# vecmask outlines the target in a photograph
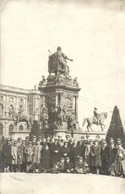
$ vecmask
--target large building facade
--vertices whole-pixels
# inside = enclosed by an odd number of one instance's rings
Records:
[[[40,116],[40,108],[42,103],[41,100],[40,95],[40,91],[35,88],[31,90],[29,90],[13,87],[8,86],[0,85],[0,136],[8,137],[9,136],[16,138],[20,136],[23,138],[30,133],[30,128],[27,127],[27,123],[25,122],[17,122],[16,116],[20,114],[21,113],[27,117],[31,117],[33,121],[34,120],[39,120]]]

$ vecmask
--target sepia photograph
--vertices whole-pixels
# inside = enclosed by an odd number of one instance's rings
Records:
[[[39,194],[43,193],[48,194],[72,194],[101,194],[125,194],[125,104],[124,106],[125,95],[125,0],[0,0],[0,107],[0,194]]]

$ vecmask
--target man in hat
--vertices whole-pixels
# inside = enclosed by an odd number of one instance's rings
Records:
[[[114,139],[112,138],[110,138],[108,149],[108,173],[114,176],[115,175],[114,172],[114,167],[113,167],[116,156],[117,150],[114,143]]]
[[[64,158],[69,157],[70,152],[70,148],[68,146],[68,142],[66,141],[65,140],[64,145],[61,149],[61,156]]]
[[[29,141],[29,144],[26,146],[24,151],[26,159],[26,171],[27,173],[30,169],[33,161],[33,148],[32,143],[33,142]]]
[[[125,176],[125,150],[122,146],[121,138],[120,140],[118,137],[116,147],[117,149],[116,156],[114,164],[115,164],[114,167],[116,176]]]
[[[14,144],[14,146],[13,144],[11,148],[12,162],[12,172],[16,172],[18,168],[18,143],[15,139]]]
[[[86,171],[85,162],[84,162],[82,157],[77,157],[77,162],[75,166],[75,169],[76,173],[82,174],[86,174]]]
[[[74,167],[75,167],[77,161],[77,157],[80,156],[80,151],[81,151],[79,143],[78,145],[76,140],[74,140],[73,144],[70,150],[70,157]]]
[[[104,139],[102,142],[101,151],[101,160],[102,164],[101,171],[102,174],[107,175],[108,171],[108,148],[107,143]]]
[[[17,160],[18,168],[19,172],[21,172],[25,171],[24,166],[25,166],[24,161],[25,163],[24,156],[24,149],[25,147],[22,142],[22,138],[20,136],[18,139],[17,155]]]
[[[68,173],[73,173],[74,172],[73,163],[71,162],[69,157],[66,157],[65,164],[65,172]]]
[[[58,140],[58,138],[54,138],[54,142],[51,146],[51,155],[52,161],[50,162],[52,162],[51,166],[55,166],[53,165],[57,163],[58,162],[59,162],[61,154],[60,151],[60,146]]]
[[[60,161],[55,164],[52,168],[47,170],[46,172],[53,173],[58,173],[66,171],[65,170],[65,160],[62,156],[60,160]]]
[[[6,143],[3,145],[2,150],[3,160],[4,168],[4,172],[8,172],[11,171],[12,161],[11,148],[12,144],[11,146],[11,141],[9,137],[6,139]]]
[[[95,120],[96,118],[97,124],[98,125],[99,125],[99,121],[100,113],[99,115],[98,111],[96,107],[94,107],[94,112],[93,112]]]
[[[94,141],[93,154],[94,152],[94,163],[95,173],[98,174],[100,173],[101,165],[101,144],[100,146],[99,141],[100,140],[96,139]]]

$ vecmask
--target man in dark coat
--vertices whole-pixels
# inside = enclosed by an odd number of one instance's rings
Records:
[[[51,157],[50,153],[50,149],[47,143],[43,146],[43,147],[41,151],[41,163],[42,167],[45,171],[50,168],[50,155]]]
[[[79,157],[80,155],[80,145],[76,143],[78,142],[75,140],[74,141],[72,148],[71,146],[70,154],[70,158],[72,162],[74,167],[75,167],[78,155]]]
[[[71,162],[69,157],[67,157],[65,163],[65,168],[64,172],[69,173],[73,173],[74,172],[73,163]]]
[[[56,165],[57,161],[58,163],[60,159],[60,154],[61,156],[60,151],[60,146],[58,142],[58,139],[56,138],[55,137],[54,142],[51,146],[51,153],[52,161],[52,165],[53,167],[55,163]]]
[[[6,142],[3,146],[2,151],[3,159],[4,167],[4,171],[7,172],[11,171],[12,162],[11,147],[11,143],[10,138],[7,138]]]
[[[62,146],[61,151],[61,157],[65,158],[68,157],[69,157],[70,153],[70,148],[68,146],[68,142],[66,140],[64,143],[64,146]]]
[[[55,164],[51,169],[47,169],[46,172],[53,173],[58,173],[66,171],[65,170],[65,160],[62,156],[60,160],[60,161]]]
[[[104,141],[106,140],[102,141],[101,154],[101,160],[102,164],[101,171],[102,174],[107,175],[108,171],[108,147],[106,141]]]
[[[77,164],[76,162],[75,168],[75,172],[81,174],[86,174],[86,171],[85,162],[84,162],[82,157],[78,157]]]
[[[84,139],[85,140],[81,140],[80,143],[80,155],[83,159],[84,161],[85,159],[85,154],[86,148],[88,141]]]
[[[94,161],[95,173],[98,174],[100,173],[101,163],[101,146],[98,140],[96,138],[94,141],[93,153],[94,151]]]
[[[110,139],[108,150],[108,170],[109,174],[114,175],[114,172],[112,168],[112,164],[114,163],[116,156],[117,150],[114,144],[114,140],[112,139]]]

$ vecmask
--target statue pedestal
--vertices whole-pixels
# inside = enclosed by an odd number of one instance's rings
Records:
[[[48,115],[48,129],[44,129],[41,133],[42,137],[57,137],[59,134],[63,138],[68,134],[74,135],[67,129],[72,128],[74,124],[72,123],[76,123],[76,128],[79,130],[78,124],[78,94],[80,90],[79,86],[76,79],[72,79],[71,76],[63,74],[59,74],[61,75],[49,75],[45,83],[41,81],[39,87],[39,88],[41,95],[41,101],[43,105],[44,103],[44,110],[45,108]],[[41,117],[42,115],[43,114],[41,110]],[[40,107],[43,109],[43,106]],[[67,127],[70,126],[69,128]]]
[[[97,135],[98,136],[101,138],[99,139],[105,139],[106,135],[106,132],[83,132],[83,134],[82,132],[83,136],[89,136],[89,139],[95,139]]]

